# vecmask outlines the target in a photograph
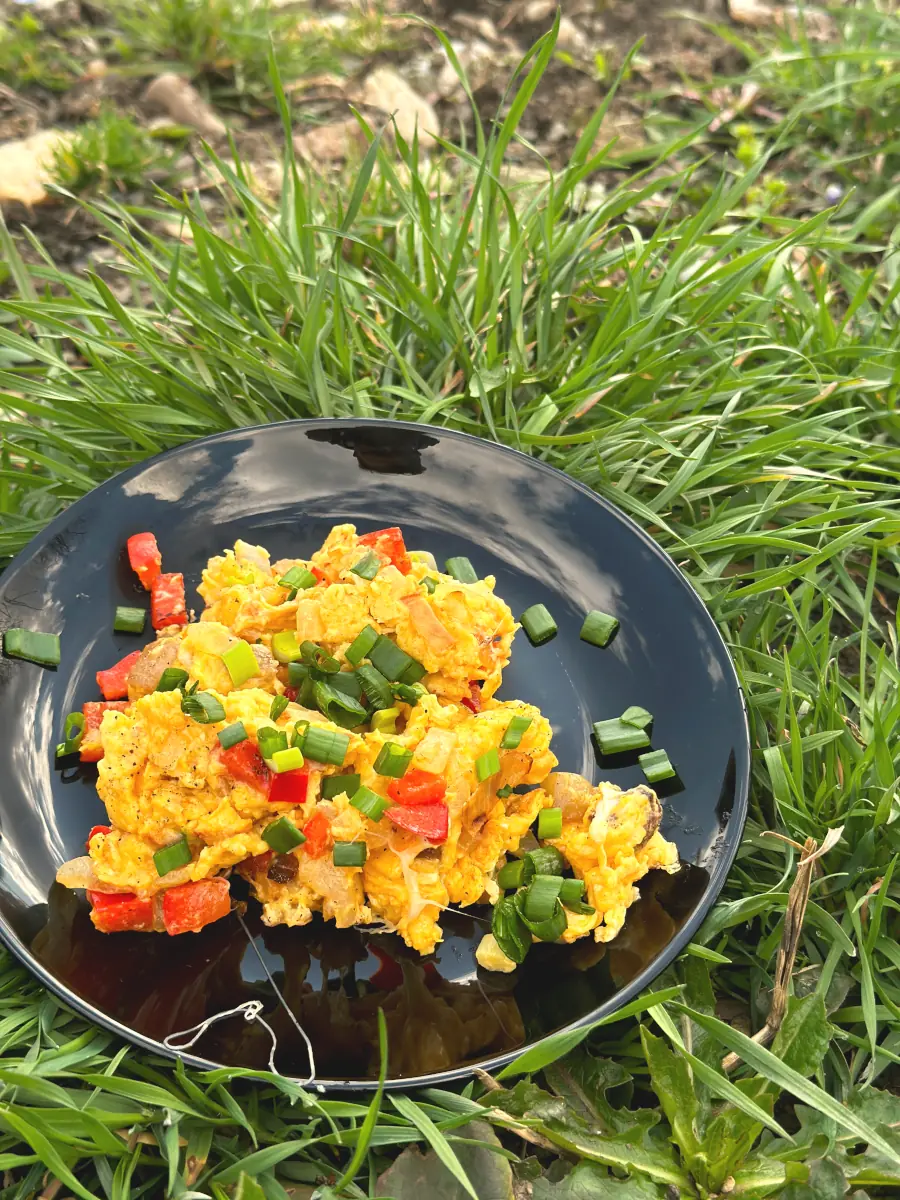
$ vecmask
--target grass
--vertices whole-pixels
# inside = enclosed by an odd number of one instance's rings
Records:
[[[37,84],[52,90],[63,90],[71,86],[81,74],[82,68],[78,60],[71,52],[64,39],[46,30],[39,19],[26,10],[17,16],[5,17],[0,21],[0,84],[17,88]]]
[[[152,178],[161,183],[171,176],[174,154],[130,118],[107,108],[98,117],[79,126],[70,143],[57,149],[50,164],[50,173],[53,183],[68,191],[78,193],[90,191],[122,191],[146,187]]]
[[[305,1094],[285,1079],[177,1070],[121,1046],[72,1016],[8,962],[0,978],[3,1098],[0,1102],[0,1197],[35,1196],[53,1175],[71,1195],[179,1197],[510,1196],[513,1178],[538,1200],[671,1200],[672,1196],[813,1199],[895,1196],[900,1188],[900,956],[897,951],[900,680],[898,629],[900,279],[880,195],[849,211],[781,204],[767,185],[799,145],[797,109],[747,162],[721,156],[712,180],[705,129],[676,138],[589,208],[578,207],[579,183],[606,163],[592,148],[601,108],[566,165],[540,188],[509,194],[499,184],[506,151],[554,47],[551,33],[531,51],[495,124],[477,125],[474,142],[426,165],[416,146],[375,137],[357,174],[341,189],[300,171],[286,138],[285,191],[274,209],[252,192],[244,167],[219,161],[227,222],[216,229],[192,196],[162,195],[160,202],[191,238],[156,237],[145,213],[105,200],[86,204],[118,250],[133,299],[122,305],[100,276],[68,276],[33,242],[29,268],[0,231],[17,295],[0,306],[0,513],[0,555],[13,554],[63,506],[109,475],[159,449],[220,429],[294,416],[386,415],[450,426],[510,444],[564,469],[628,511],[671,553],[709,605],[731,648],[748,698],[754,750],[751,822],[724,895],[688,953],[635,1004],[586,1036],[555,1041],[503,1072],[499,1087],[373,1098],[360,1105]],[[798,851],[793,844],[844,830],[814,874],[786,1021],[768,1049],[745,1037],[765,1024]],[[821,122],[822,147],[851,144],[848,123],[860,121],[853,84],[839,114]],[[852,44],[828,55],[851,76],[862,60]],[[797,94],[805,90],[809,56],[798,52]],[[727,1051],[742,1059],[728,1074],[720,1064]]]

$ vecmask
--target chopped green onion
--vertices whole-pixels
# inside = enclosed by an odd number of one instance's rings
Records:
[[[431,577],[424,577],[421,582],[429,594],[433,594],[438,586],[438,580]]]
[[[338,766],[343,765],[350,743],[349,735],[336,731],[326,730],[312,725],[304,735],[302,749],[305,757],[320,763]]]
[[[311,641],[306,640],[301,643],[301,651],[304,661],[325,673],[333,674],[340,671],[340,663],[323,648]]]
[[[211,693],[194,691],[191,695],[185,694],[182,699],[181,708],[183,713],[199,723],[203,724],[214,723],[224,720],[226,716],[225,709],[217,697]]]
[[[655,783],[670,778],[675,777],[676,773],[675,769],[672,765],[665,750],[659,749],[640,755],[638,759],[639,764],[649,783]]]
[[[552,639],[558,633],[558,627],[546,606],[542,604],[535,604],[524,611],[520,618],[520,622],[533,646],[541,645]]]
[[[56,748],[56,757],[62,757],[79,750],[83,739],[85,724],[85,718],[82,712],[72,712],[67,715],[64,722],[63,741]]]
[[[350,644],[345,652],[346,659],[354,666],[358,666],[369,653],[379,638],[377,631],[371,626],[367,624]]]
[[[287,696],[283,695],[276,695],[271,702],[269,714],[269,719],[276,722],[284,712],[290,702]]]
[[[528,895],[528,891],[518,891],[512,899],[525,926],[534,936],[543,941],[557,941],[566,930],[568,921],[563,907],[558,899],[554,903],[549,918],[541,921],[534,921],[529,918],[525,910]]]
[[[385,811],[390,807],[392,802],[367,787],[361,786],[355,791],[350,800],[351,805],[375,822],[380,821]]]
[[[304,834],[285,816],[283,816],[265,828],[261,835],[264,841],[277,853],[286,854],[302,844],[307,840]]]
[[[567,909],[579,915],[590,915],[596,910],[583,902],[585,887],[584,881],[579,879],[564,879],[559,894],[560,901]]]
[[[512,793],[514,788],[510,785],[505,785],[497,789],[496,796],[501,799],[507,799]]]
[[[516,749],[520,744],[524,734],[533,722],[533,718],[522,716],[513,716],[500,742],[500,749]]]
[[[300,688],[310,677],[310,666],[305,663],[293,661],[287,664],[288,668],[288,680],[289,686]]]
[[[626,724],[633,726],[637,728],[644,729],[652,723],[653,717],[651,713],[643,707],[637,706],[630,706],[623,713],[619,719]]]
[[[437,564],[434,556],[430,551],[424,550],[408,550],[408,556],[412,561],[423,565],[433,570],[437,570]]]
[[[362,867],[366,861],[367,853],[366,842],[334,842],[332,858],[334,866],[349,867]]]
[[[363,688],[355,672],[346,672],[342,671],[328,676],[326,681],[328,685],[363,704]]]
[[[530,860],[526,858],[512,860],[506,863],[497,875],[497,883],[501,889],[515,889],[529,883],[534,876],[534,868]]]
[[[217,733],[218,740],[223,748],[227,749],[247,739],[248,735],[242,721],[237,721],[227,726]]]
[[[302,683],[298,693],[297,702],[304,708],[310,709],[316,707],[315,692],[315,680],[309,675]]]
[[[46,666],[58,666],[60,662],[60,640],[58,635],[31,631],[19,628],[6,629],[3,639],[3,644],[6,654],[11,657],[27,660]]]
[[[532,943],[531,937],[521,918],[519,911],[512,897],[504,897],[494,907],[492,917],[492,933],[500,949],[509,959],[518,964],[524,960]]]
[[[297,591],[315,587],[318,581],[315,575],[305,567],[295,566],[288,570],[278,582],[279,586],[290,589],[289,601],[294,599]]]
[[[166,667],[163,671],[156,686],[155,691],[159,692],[163,692],[182,689],[188,680],[188,672],[180,668],[170,667]]]
[[[593,731],[601,753],[607,755],[631,751],[650,745],[650,738],[644,730],[628,724],[617,718],[593,723]]]
[[[221,656],[235,687],[240,687],[250,679],[260,674],[260,665],[248,642],[240,641],[225,652]]]
[[[527,853],[525,857],[529,859],[536,875],[561,875],[566,866],[566,860],[559,850],[553,847],[540,847]]]
[[[541,811],[538,818],[538,824],[537,835],[540,840],[560,838],[562,831],[562,811],[558,808],[548,808]]]
[[[417,683],[427,671],[424,667],[388,638],[381,635],[371,648],[368,655],[369,660],[388,681],[409,684]]]
[[[400,714],[399,708],[392,707],[377,711],[373,714],[371,724],[372,730],[385,734],[396,734],[396,722]]]
[[[427,689],[421,683],[415,683],[411,685],[395,683],[392,687],[392,695],[394,699],[399,700],[414,707],[422,697],[429,694]]]
[[[359,577],[370,581],[375,578],[382,566],[382,561],[379,556],[372,551],[368,551],[362,559],[350,568],[351,573],[355,574]]]
[[[321,783],[321,798],[330,800],[341,794],[345,794],[349,797],[353,796],[360,787],[360,774],[348,774],[346,775],[337,775],[323,776]]]
[[[401,779],[406,772],[413,756],[412,751],[392,742],[386,742],[382,747],[373,765],[374,770],[378,775]]]
[[[183,833],[179,840],[155,852],[153,858],[158,875],[163,876],[181,867],[189,864],[192,860],[192,853],[186,837]]]
[[[271,755],[270,764],[275,773],[279,774],[294,770],[300,770],[304,765],[304,759],[301,750],[296,747],[278,749]]]
[[[557,875],[536,875],[529,885],[524,900],[523,916],[530,921],[537,923],[549,920],[553,914],[563,882],[562,878]]]
[[[117,606],[115,611],[114,624],[114,631],[139,634],[143,633],[145,627],[147,614],[146,610],[141,608],[124,606]]]
[[[290,664],[302,658],[302,651],[295,632],[288,630],[278,632],[273,635],[271,647],[273,654],[277,661],[283,664]]]
[[[479,782],[483,782],[500,772],[500,765],[498,752],[496,748],[495,747],[478,757],[475,762],[475,766],[476,772]]]
[[[585,617],[580,634],[582,640],[599,647],[607,646],[620,626],[617,618],[597,610],[593,610]]]
[[[303,750],[305,737],[310,727],[310,720],[300,720],[295,723],[293,727],[293,731],[289,744]]]
[[[315,703],[319,710],[334,723],[346,728],[354,728],[366,720],[368,713],[364,706],[352,697],[322,681],[317,681],[314,686]]]
[[[258,747],[261,755],[267,761],[271,760],[276,753],[288,749],[287,736],[285,731],[276,729],[271,726],[261,726],[257,732]]]
[[[445,563],[445,572],[458,581],[468,584],[476,583],[479,578],[470,560],[464,556],[458,556],[447,559]]]
[[[387,709],[392,706],[393,694],[390,683],[380,671],[370,664],[365,663],[358,667],[355,673],[371,707],[378,709]]]

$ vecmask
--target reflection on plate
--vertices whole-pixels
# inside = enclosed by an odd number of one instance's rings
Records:
[[[377,1010],[383,1007],[388,1029],[391,1075],[397,1078],[430,1075],[510,1052],[597,1007],[639,974],[680,929],[708,883],[707,871],[686,865],[676,876],[655,871],[646,877],[621,933],[611,944],[538,945],[512,977],[478,970],[454,979],[454,963],[471,958],[490,914],[482,908],[444,915],[446,939],[436,956],[423,960],[395,936],[337,929],[317,916],[312,925],[298,929],[262,927],[255,902],[250,905],[245,922],[283,996],[314,1043],[319,1080],[372,1080],[378,1073]],[[47,921],[31,943],[36,958],[82,999],[157,1042],[252,998],[264,1002],[263,1016],[278,1038],[275,1064],[283,1074],[306,1077],[309,1059],[298,1033],[273,992],[256,955],[234,916],[209,927],[196,936],[172,939],[125,934],[117,936],[114,961],[106,953],[107,937],[93,929],[84,900],[55,883],[49,892]],[[207,1059],[258,1069],[266,1067],[271,1042],[263,1026],[233,1017],[212,1025],[193,1050]]]

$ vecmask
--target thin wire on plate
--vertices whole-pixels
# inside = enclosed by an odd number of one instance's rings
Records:
[[[162,1041],[166,1047],[175,1050],[185,1050],[193,1046],[212,1024],[239,1014],[249,1023],[256,1021],[266,1029],[272,1040],[268,1063],[269,1070],[275,1074],[280,1074],[275,1065],[274,1058],[278,1046],[277,1037],[274,1031],[261,1015],[263,1008],[262,1002],[258,1000],[249,1000],[230,1009],[214,1014],[198,1024],[187,1029],[170,1034]],[[316,1073],[315,1055],[311,1041],[282,994],[240,913],[236,912],[236,916],[276,996],[306,1045],[311,1073],[307,1079],[299,1081],[303,1087],[314,1083]]]

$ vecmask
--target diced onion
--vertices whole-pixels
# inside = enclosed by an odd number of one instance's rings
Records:
[[[418,768],[437,775],[443,775],[445,771],[450,756],[456,745],[456,734],[451,731],[437,728],[432,728],[427,732],[418,745],[414,754],[413,764]]]
[[[403,603],[407,605],[412,623],[416,630],[423,638],[431,649],[436,653],[449,650],[455,645],[455,640],[438,618],[424,596],[419,593],[402,597]]]

